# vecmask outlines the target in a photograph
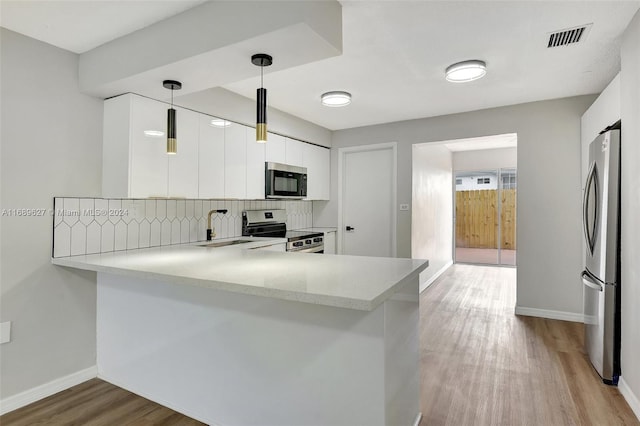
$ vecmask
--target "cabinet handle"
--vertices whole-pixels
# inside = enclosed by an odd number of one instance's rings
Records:
[[[356,229],[350,226],[346,226],[346,231],[353,231]]]

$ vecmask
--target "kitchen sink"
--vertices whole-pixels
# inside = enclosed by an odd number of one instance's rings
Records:
[[[198,244],[198,246],[203,247],[223,247],[232,245],[236,245],[246,243],[255,242],[251,240],[230,240],[232,241],[213,242],[209,242],[202,244]]]

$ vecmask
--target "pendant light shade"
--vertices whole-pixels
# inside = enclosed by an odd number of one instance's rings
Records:
[[[260,67],[261,71],[261,87],[257,89],[256,114],[256,142],[261,143],[266,143],[267,139],[267,90],[263,87],[263,67],[272,65],[272,58],[269,54],[260,53],[252,56],[251,60],[253,64]]]
[[[167,110],[167,146],[166,150],[167,154],[177,154],[177,141],[176,136],[177,132],[176,125],[176,111],[173,107]]]
[[[171,106],[168,110],[167,117],[167,143],[166,150],[167,154],[174,155],[177,153],[177,130],[176,111],[173,107],[173,90],[180,90],[182,86],[180,82],[173,80],[166,80],[162,82],[164,87],[171,90]]]
[[[257,109],[256,132],[256,142],[261,143],[266,143],[267,139],[267,119],[266,115],[267,97],[267,93],[266,89],[262,88],[257,88]]]

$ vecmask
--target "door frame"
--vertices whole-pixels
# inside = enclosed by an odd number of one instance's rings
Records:
[[[392,257],[397,257],[397,213],[396,209],[397,201],[397,142],[383,143],[340,148],[338,150],[338,221],[337,244],[337,254],[343,254],[344,219],[343,204],[343,198],[345,181],[344,176],[345,176],[344,169],[346,165],[345,158],[346,154],[362,152],[385,150],[391,150],[392,154],[392,169],[391,173],[392,179],[392,210],[391,208],[392,215],[391,220],[393,225],[391,228],[391,249]]]

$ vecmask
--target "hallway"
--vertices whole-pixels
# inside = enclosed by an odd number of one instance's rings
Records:
[[[583,324],[514,315],[516,292],[516,269],[458,264],[453,266],[421,295],[421,408],[423,415],[420,425],[640,425],[617,388],[603,385],[583,352]]]

